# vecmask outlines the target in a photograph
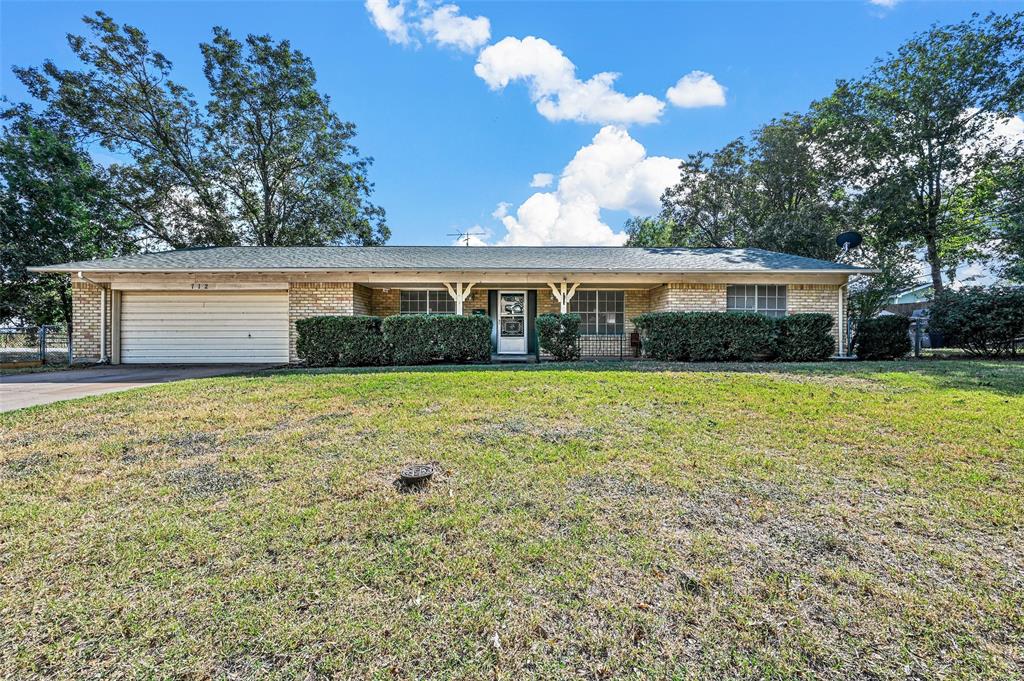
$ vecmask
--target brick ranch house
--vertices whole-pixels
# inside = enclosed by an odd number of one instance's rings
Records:
[[[619,248],[615,247],[224,247],[180,250],[31,268],[34,272],[67,273],[72,277],[74,361],[124,363],[281,363],[297,361],[295,320],[317,315],[476,314],[491,317],[493,351],[503,356],[534,352],[534,318],[544,312],[574,312],[582,315],[584,338],[594,342],[595,354],[617,354],[633,329],[632,317],[648,311],[754,311],[773,316],[821,311],[833,315],[837,354],[844,355],[846,287],[850,275],[873,273],[854,266],[755,249]]]

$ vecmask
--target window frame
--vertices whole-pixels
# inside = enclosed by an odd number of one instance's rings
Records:
[[[625,289],[578,289],[569,303],[568,312],[580,315],[581,321],[580,332],[582,336],[625,336]],[[588,302],[588,308],[583,310],[579,308],[585,297],[589,298],[589,294],[593,294],[593,300]],[[607,314],[616,314],[616,320],[612,325],[607,322]],[[593,324],[588,323],[593,317]],[[612,297],[618,295],[618,300]]]
[[[778,318],[785,317],[788,313],[788,285],[782,284],[727,284],[726,293],[726,312],[748,312],[762,314],[771,318]],[[732,307],[733,302],[743,300],[743,307]],[[741,293],[738,289],[743,289]]]
[[[399,315],[418,314],[456,314],[457,306],[447,291],[443,289],[399,289]],[[424,294],[424,299],[416,302],[416,310],[406,310],[406,294]],[[434,309],[437,300],[442,298],[447,301],[444,310],[438,310]],[[423,309],[419,309],[422,303]]]

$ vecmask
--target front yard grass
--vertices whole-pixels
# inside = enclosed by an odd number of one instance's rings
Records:
[[[603,678],[630,675],[684,678],[1021,678],[1024,657],[1024,365],[1006,362],[949,362],[746,366],[591,365],[568,371],[560,367],[286,372],[188,381],[0,414],[0,678],[105,677]],[[434,460],[441,470],[427,491],[402,494],[391,484],[402,464]]]

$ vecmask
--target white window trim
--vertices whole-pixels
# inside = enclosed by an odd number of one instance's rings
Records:
[[[455,314],[454,312],[442,311],[432,311],[431,306],[429,292],[441,292],[450,300],[449,294],[444,288],[432,287],[417,287],[415,288],[407,288],[399,289],[399,314]],[[427,301],[427,308],[426,312],[402,312],[402,292],[428,292]]]
[[[603,338],[608,337],[617,337],[626,335],[626,323],[627,319],[626,310],[626,293],[627,289],[617,288],[598,288],[581,288],[576,291],[576,295],[569,303],[567,307],[571,313],[572,309],[572,303],[574,302],[578,305],[581,298],[577,298],[581,292],[589,292],[622,293],[623,305],[621,329],[620,333],[589,333],[581,332],[582,336]],[[600,327],[599,317],[601,313],[596,308],[593,312],[577,313],[578,314],[593,314],[598,318],[598,322],[597,326]],[[599,298],[595,298],[595,305],[600,306]]]
[[[759,307],[760,293],[759,289],[767,286],[782,287],[785,291],[785,306],[781,311],[783,316],[788,315],[789,296],[788,293],[788,284],[756,284],[734,283],[726,285],[726,311],[733,312],[751,312],[761,314],[774,313],[778,313],[780,309],[763,309]],[[728,288],[731,286],[752,286],[755,288],[754,295],[754,308],[732,309],[728,308]]]

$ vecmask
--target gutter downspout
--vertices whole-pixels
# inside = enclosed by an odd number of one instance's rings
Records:
[[[838,306],[838,340],[839,348],[838,357],[847,357],[845,350],[844,343],[847,330],[847,325],[844,312],[845,295],[845,291],[848,287],[848,282],[839,286],[838,293],[839,293]]]

